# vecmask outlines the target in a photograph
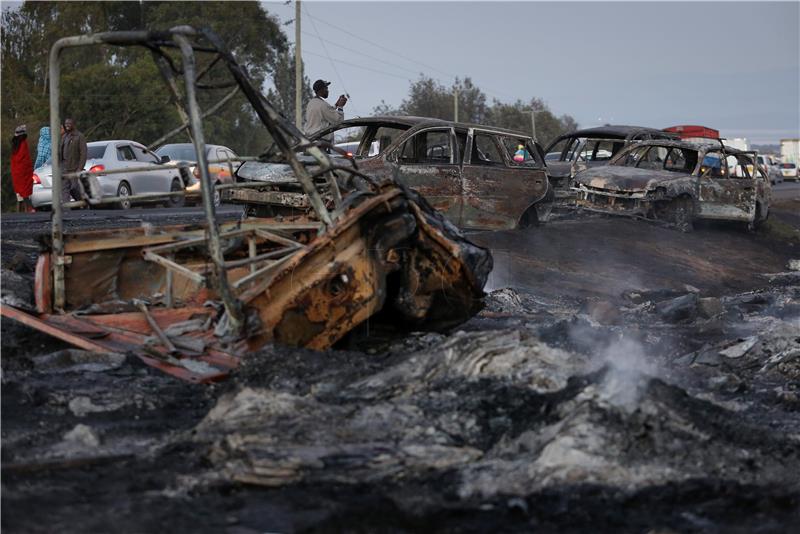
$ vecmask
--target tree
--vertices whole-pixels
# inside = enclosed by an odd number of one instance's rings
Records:
[[[53,43],[61,37],[98,32],[142,29],[163,30],[180,25],[208,27],[217,33],[245,68],[256,87],[262,87],[270,77],[280,78],[286,70],[287,41],[277,21],[264,10],[258,1],[240,2],[26,2],[16,9],[3,11],[2,19],[2,161],[10,161],[9,141],[17,124],[27,123],[31,148],[37,146],[39,126],[49,125],[48,56]],[[71,116],[90,141],[117,138],[133,139],[148,144],[181,123],[175,105],[148,51],[140,47],[84,47],[66,50],[62,59],[62,117]],[[227,145],[243,155],[260,152],[268,143],[270,137],[240,92],[212,117],[203,122],[207,142]],[[198,101],[202,109],[208,109],[232,89],[198,90]],[[3,208],[15,204],[9,171],[7,164],[2,170]],[[230,79],[223,64],[217,63],[203,79],[209,85]],[[197,54],[199,71],[213,60],[208,54]],[[189,137],[182,135],[167,142],[185,142]],[[277,92],[283,96],[283,84],[276,83]]]
[[[293,50],[287,50],[278,55],[276,62],[275,74],[272,80],[274,85],[267,93],[267,98],[278,111],[291,122],[294,123],[295,113],[295,55]],[[301,100],[304,106],[314,96],[311,87],[308,77],[304,75],[302,81],[302,85]],[[298,126],[302,130],[303,124]]]
[[[532,129],[531,110],[535,112],[536,138],[539,143],[544,146],[563,133],[577,129],[577,123],[570,115],[555,116],[541,99],[532,98],[528,103],[518,100],[512,104],[507,104],[494,100],[487,119],[487,124],[499,127],[521,131],[530,133]]]
[[[429,117],[453,121],[455,111],[454,94],[458,90],[458,115],[459,121],[486,125],[526,132],[532,132],[531,110],[535,111],[537,141],[544,146],[557,136],[577,128],[577,122],[569,115],[555,116],[541,99],[535,97],[526,102],[519,100],[511,104],[503,103],[495,99],[491,106],[487,106],[485,94],[467,76],[462,80],[457,78],[451,87],[446,87],[432,78],[423,75],[410,85],[408,97],[402,101],[399,107],[395,108],[383,101],[374,110],[374,114],[387,115],[396,114]]]

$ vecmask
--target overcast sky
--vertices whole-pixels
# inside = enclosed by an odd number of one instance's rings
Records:
[[[679,124],[700,124],[719,129],[725,137],[747,137],[751,143],[777,143],[780,138],[800,137],[800,2],[380,2],[303,1],[302,46],[308,78],[332,80],[331,96],[346,92],[352,96],[345,115],[369,115],[382,100],[396,107],[408,93],[410,83],[422,73],[450,86],[455,76],[468,77],[491,98],[507,102],[540,96],[555,114],[571,114],[583,128],[608,123],[664,127]],[[294,20],[294,3],[262,2],[266,9],[285,23]],[[294,24],[282,26],[293,43]]]

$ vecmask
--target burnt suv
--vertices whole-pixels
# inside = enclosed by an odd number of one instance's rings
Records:
[[[608,213],[623,214],[667,221],[687,231],[695,219],[714,219],[746,222],[752,227],[768,217],[771,195],[770,183],[761,166],[755,164],[757,153],[724,146],[721,142],[698,143],[662,141],[645,141],[622,149],[606,166],[587,169],[575,176],[573,190],[578,194],[577,205],[587,209]]]

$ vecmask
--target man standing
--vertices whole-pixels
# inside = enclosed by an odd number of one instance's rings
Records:
[[[315,97],[310,100],[306,108],[305,125],[304,130],[307,136],[320,130],[340,123],[344,118],[343,108],[347,101],[346,95],[340,95],[336,102],[335,106],[331,106],[325,100],[329,95],[328,87],[331,82],[326,81],[319,79],[313,83],[313,89],[315,93]],[[334,143],[332,134],[323,139],[330,143]]]
[[[77,130],[73,119],[67,118],[64,122],[64,133],[61,144],[60,151],[60,155],[62,170],[62,175],[69,173],[73,173],[82,171],[86,163],[87,155],[87,145],[83,134]],[[82,200],[86,195],[78,177],[73,178],[64,178],[62,181],[62,190],[61,199],[62,203],[68,202],[72,199],[77,200]]]

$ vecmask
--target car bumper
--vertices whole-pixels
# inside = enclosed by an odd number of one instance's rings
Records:
[[[34,186],[33,191],[31,197],[31,201],[34,208],[38,209],[47,207],[47,208],[51,207],[52,203],[52,188],[47,188]]]

